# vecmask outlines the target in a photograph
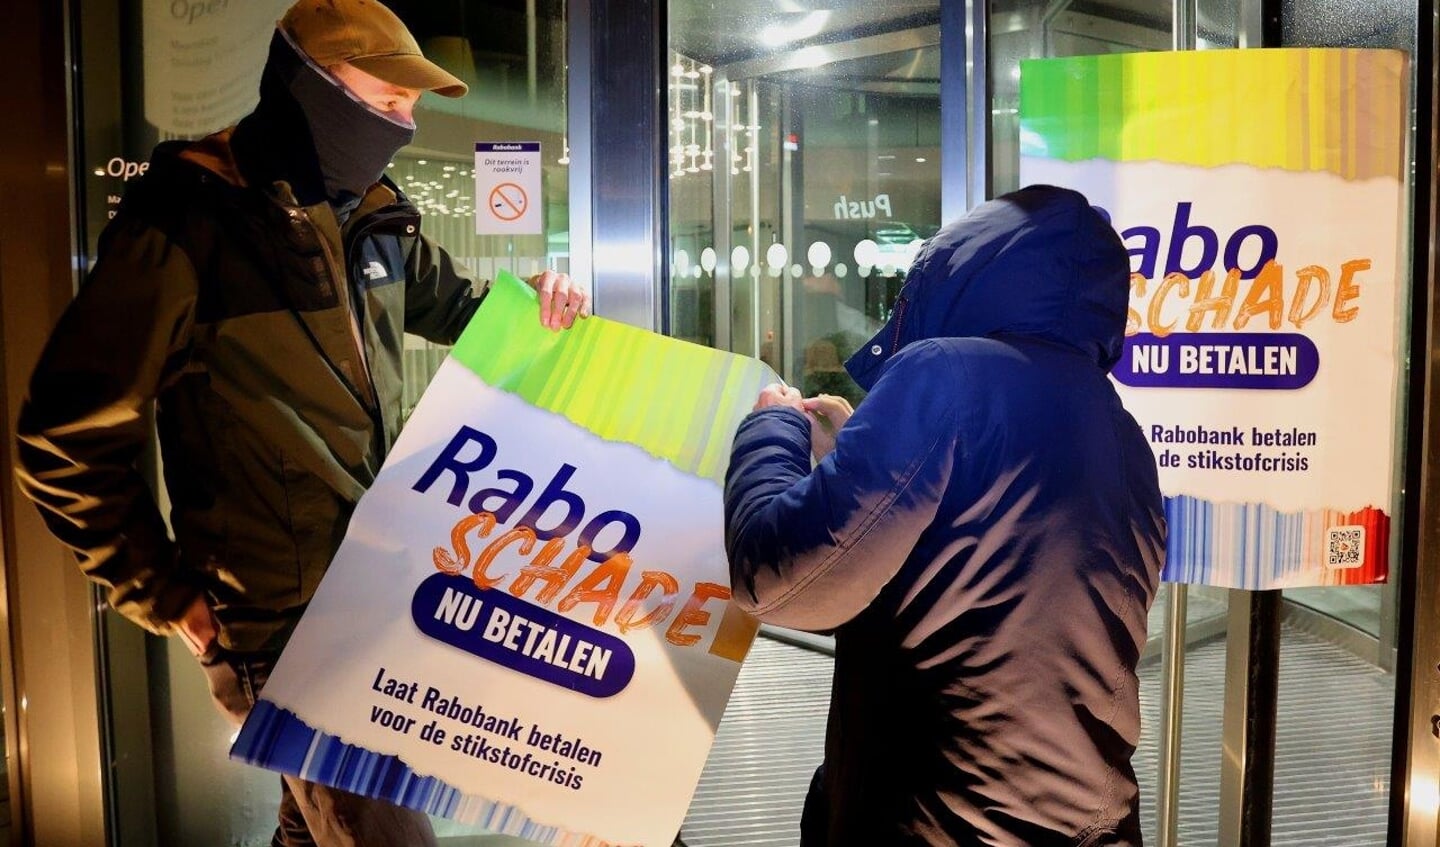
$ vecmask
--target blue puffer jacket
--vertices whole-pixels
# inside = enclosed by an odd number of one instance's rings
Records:
[[[836,666],[827,738],[823,809],[828,845],[1139,845],[1138,789],[1130,761],[1141,731],[1136,671],[1163,557],[1165,527],[1154,459],[1142,432],[1122,406],[1106,374],[1121,352],[1127,300],[1128,258],[1112,228],[1077,192],[1036,186],[993,201],[939,232],[920,252],[887,326],[846,365],[870,394],[840,433],[835,451],[811,470],[808,420],[790,408],[770,408],[747,417],[736,436],[726,489],[727,542],[736,601],[765,622],[836,634]]]

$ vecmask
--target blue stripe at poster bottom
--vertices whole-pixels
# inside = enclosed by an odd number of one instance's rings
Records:
[[[533,822],[519,808],[464,793],[438,778],[419,775],[397,756],[375,753],[315,729],[291,712],[263,699],[258,701],[231,749],[231,757],[248,763],[354,793],[378,798],[431,815],[483,826],[491,831],[525,838],[538,843],[571,847],[613,847],[608,841]]]
[[[1349,512],[1331,508],[1283,513],[1262,503],[1218,503],[1182,495],[1164,498],[1168,531],[1166,564],[1162,575],[1163,581],[1259,590],[1306,585],[1360,585],[1384,582],[1388,573],[1390,515],[1373,505]]]

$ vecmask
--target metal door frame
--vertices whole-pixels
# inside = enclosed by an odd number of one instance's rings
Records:
[[[97,847],[105,842],[107,804],[104,795],[96,605],[91,587],[12,482],[15,463],[15,420],[32,369],[53,323],[72,298],[77,280],[77,241],[72,58],[73,11],[67,2],[12,4],[13,49],[0,58],[11,84],[11,110],[27,117],[12,124],[0,140],[0,183],[8,197],[24,199],[0,210],[0,379],[3,383],[4,437],[0,442],[0,533],[3,537],[3,579],[0,590],[0,685],[3,689],[5,749],[13,841],[18,844],[61,844]]]
[[[1411,369],[1412,373],[1409,422],[1411,448],[1405,474],[1407,496],[1401,549],[1396,701],[1393,741],[1389,841],[1407,847],[1431,847],[1440,842],[1440,612],[1440,464],[1440,366],[1434,344],[1440,333],[1440,292],[1437,288],[1437,165],[1437,118],[1434,112],[1440,85],[1436,62],[1437,22],[1434,0],[1419,0],[1417,27],[1415,114],[1420,122],[1414,134]]]

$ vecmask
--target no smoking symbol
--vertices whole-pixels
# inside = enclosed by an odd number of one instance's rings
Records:
[[[501,221],[511,222],[520,219],[525,213],[528,207],[528,195],[522,187],[514,183],[500,183],[492,189],[489,196],[489,203],[492,214]]]

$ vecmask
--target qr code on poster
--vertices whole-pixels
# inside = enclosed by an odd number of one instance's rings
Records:
[[[1361,567],[1365,545],[1365,526],[1339,526],[1328,529],[1326,566],[1331,569],[1346,569]]]

